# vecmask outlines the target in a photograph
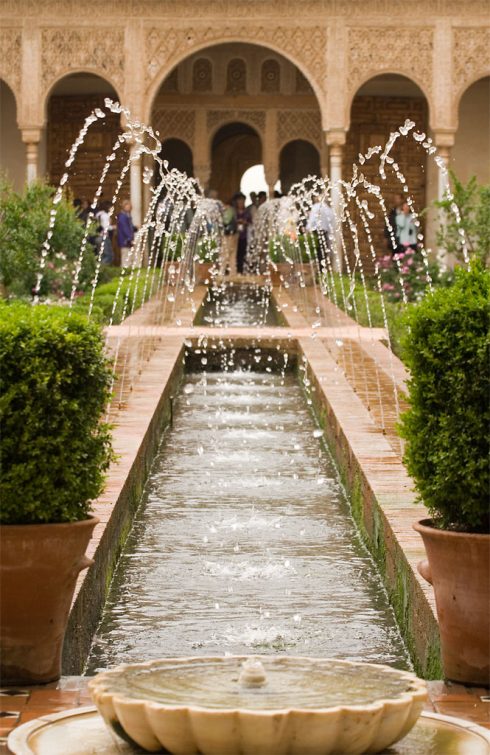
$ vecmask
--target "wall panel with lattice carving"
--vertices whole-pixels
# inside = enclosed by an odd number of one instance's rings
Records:
[[[103,105],[104,95],[86,95],[82,96],[53,96],[50,100],[48,110],[47,149],[47,166],[48,180],[56,185],[65,171],[65,163],[70,147],[77,137],[84,120],[90,113],[92,109]],[[106,158],[110,153],[120,131],[119,117],[110,113],[105,121],[99,120],[93,124],[89,130],[84,143],[79,149],[78,157],[71,168],[69,185],[74,197],[85,197],[91,201],[97,188]],[[127,160],[127,153],[121,151],[121,156],[112,162],[110,170],[105,182],[106,187],[103,191],[103,198],[108,200],[112,198],[118,176],[123,164],[123,157]],[[129,181],[126,180],[121,196],[127,196],[129,191]]]
[[[343,176],[348,180],[352,174],[352,164],[358,161],[358,154],[366,152],[371,146],[384,145],[391,132],[403,124],[406,118],[412,118],[420,131],[426,131],[428,115],[425,98],[413,98],[369,96],[357,96],[353,103],[351,124],[344,153]],[[418,211],[422,210],[426,203],[426,159],[424,150],[410,137],[398,140],[391,154],[397,161],[407,180],[408,185]],[[400,190],[400,185],[393,172],[386,170],[387,180],[382,182],[377,169],[378,160],[372,160],[362,166],[363,172],[371,183],[382,185],[382,193],[388,207],[392,207],[392,195]],[[382,213],[377,210],[375,219],[370,222],[374,243],[378,256],[386,254],[387,250]],[[372,270],[366,239],[361,236],[363,256],[366,262],[366,268]],[[372,198],[366,193],[361,196],[369,199],[369,206],[375,208]],[[352,214],[355,220],[359,220],[359,213],[352,207]]]

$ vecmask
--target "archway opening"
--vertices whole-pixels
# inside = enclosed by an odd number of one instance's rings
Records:
[[[1,159],[0,166],[1,171],[12,184],[15,191],[20,191],[25,183],[25,172],[26,158],[25,149],[17,123],[17,108],[14,94],[6,82],[0,79],[0,155]]]
[[[160,156],[162,159],[168,161],[170,167],[185,173],[189,176],[193,176],[193,156],[192,151],[186,142],[177,138],[172,138],[164,140]]]
[[[194,174],[204,188],[216,189],[224,200],[239,189],[241,177],[246,169],[256,164],[264,164],[270,190],[279,180],[279,154],[282,146],[293,139],[309,141],[322,154],[322,163],[326,156],[318,100],[310,83],[292,61],[268,47],[252,43],[233,42],[216,44],[197,50],[177,64],[162,82],[153,99],[151,111],[151,124],[163,140],[179,136],[189,145],[193,153]],[[294,176],[301,179],[307,172]]]
[[[47,104],[46,156],[46,171],[49,182],[56,185],[63,175],[68,151],[77,137],[84,120],[94,108],[103,107],[105,98],[118,99],[118,95],[110,83],[101,77],[87,73],[77,73],[66,76],[56,84],[50,94]],[[84,198],[92,201],[106,160],[106,156],[110,155],[120,130],[120,115],[109,113],[105,119],[99,119],[91,125],[80,149],[73,167],[70,171],[70,180],[69,185],[74,197]],[[104,185],[102,198],[108,200],[112,197],[125,155],[120,155],[112,163]],[[122,188],[127,194],[127,187]]]
[[[478,80],[468,87],[462,96],[459,105],[458,129],[456,133],[454,146],[452,152],[452,168],[460,181],[467,182],[474,174],[480,183],[490,183],[490,75]]]
[[[298,139],[288,142],[282,149],[280,155],[280,180],[283,193],[287,193],[290,189],[292,185],[300,181],[307,175],[320,175],[320,156],[318,151],[314,145],[305,140]]]
[[[210,187],[216,190],[221,198],[227,201],[240,189],[241,178],[247,169],[262,162],[262,147],[260,138],[257,132],[247,124],[239,122],[234,122],[221,127],[213,137],[211,152],[211,166]]]
[[[428,133],[428,103],[421,89],[409,78],[396,74],[384,74],[372,78],[360,87],[352,101],[350,127],[347,136],[343,164],[343,175],[348,179],[352,172],[352,164],[357,163],[359,154],[364,154],[372,147],[385,145],[391,133],[409,119],[415,122],[417,131]],[[437,193],[437,175],[433,187],[428,187],[427,174],[427,157],[425,152],[410,135],[397,140],[390,154],[395,160],[405,177],[417,210],[421,211]],[[381,181],[376,161],[367,161],[362,167],[363,173],[370,182],[380,186],[388,211],[393,206],[395,194],[402,190],[394,170],[386,170],[386,180]],[[385,234],[385,222],[382,212],[373,201],[367,193],[360,198],[369,200],[369,205],[374,211],[375,216],[369,223],[376,255],[381,256],[389,252],[389,240]],[[365,238],[361,236],[361,250],[365,270],[372,272],[374,265]],[[350,209],[359,229],[362,225],[359,209],[353,204]]]

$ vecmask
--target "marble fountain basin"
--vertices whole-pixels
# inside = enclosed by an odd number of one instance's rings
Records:
[[[108,726],[120,736],[150,752],[166,751],[175,755],[322,755],[344,753],[355,754],[380,752],[405,736],[418,720],[427,696],[426,684],[411,673],[380,665],[320,658],[273,656],[227,656],[164,659],[139,664],[125,665],[99,674],[90,681],[89,688],[93,701]]]

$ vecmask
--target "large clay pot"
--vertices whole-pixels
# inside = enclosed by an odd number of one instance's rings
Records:
[[[429,518],[415,524],[414,528],[422,537],[429,560],[418,563],[419,573],[433,585],[440,631],[443,665],[446,678],[454,681],[487,686],[490,682],[490,535],[448,531],[435,528]]]
[[[99,521],[95,516],[85,520],[73,523],[26,525],[5,525],[1,527],[0,568],[0,643],[1,661],[0,672],[2,683],[12,685],[46,683],[58,679],[61,673],[61,657],[64,635],[78,574],[93,562],[84,555],[94,528]]]

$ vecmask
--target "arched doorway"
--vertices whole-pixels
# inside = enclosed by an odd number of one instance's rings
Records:
[[[313,144],[305,140],[297,139],[286,144],[282,149],[280,155],[280,173],[281,189],[283,193],[287,193],[292,185],[300,181],[307,175],[320,175],[320,156],[318,151]]]
[[[274,187],[279,179],[279,152],[284,143],[293,140],[307,140],[320,151],[324,142],[319,103],[311,85],[294,63],[275,51],[259,44],[244,42],[225,42],[202,48],[182,59],[155,89],[151,107],[150,123],[162,141],[177,136],[185,141],[192,149],[194,174],[204,188],[216,189],[225,200],[238,189],[241,175],[254,164],[263,164],[268,187]]]
[[[20,191],[25,183],[26,171],[26,156],[25,149],[17,123],[17,110],[15,96],[7,83],[0,79],[0,166],[1,170],[12,184],[15,191]]]
[[[262,147],[259,135],[253,128],[244,123],[234,122],[221,127],[214,136],[211,149],[211,166],[210,187],[217,190],[220,197],[225,201],[229,201],[232,195],[240,189],[241,177],[248,168],[262,162]]]
[[[451,162],[454,172],[461,181],[467,182],[474,174],[480,183],[490,183],[490,75],[478,80],[468,87],[461,97],[458,114],[458,129],[456,133]]]
[[[172,138],[164,140],[160,155],[162,159],[168,161],[170,168],[175,168],[189,176],[193,176],[193,156],[192,151],[186,142],[177,138]]]
[[[407,77],[396,74],[382,74],[371,79],[359,88],[352,101],[350,126],[344,151],[343,174],[347,181],[351,176],[353,163],[357,163],[359,154],[365,154],[371,147],[384,146],[392,132],[398,129],[408,118],[415,122],[417,131],[428,133],[428,104],[425,96],[419,86]],[[437,197],[437,175],[433,187],[428,187],[427,174],[427,157],[425,152],[410,135],[397,140],[390,154],[395,160],[405,177],[417,211],[423,210],[431,199]],[[400,192],[401,186],[394,171],[387,169],[386,180],[381,180],[378,170],[378,161],[372,160],[362,166],[363,173],[370,182],[381,186],[382,194],[388,209],[392,207],[394,194]],[[360,198],[367,198],[375,216],[370,222],[370,229],[377,257],[387,254],[388,242],[385,236],[385,222],[382,212],[367,193]],[[366,240],[361,232],[360,240],[365,270],[373,270],[373,264]],[[353,203],[350,212],[358,228],[362,228],[358,207]]]
[[[46,171],[49,182],[56,185],[65,171],[65,164],[68,151],[77,137],[84,120],[94,108],[103,107],[105,97],[118,100],[118,95],[110,83],[98,76],[87,73],[77,73],[66,76],[55,85],[51,92],[47,103],[46,160]],[[98,119],[90,128],[78,152],[76,161],[70,171],[69,185],[74,197],[85,198],[91,201],[96,191],[106,158],[112,151],[114,144],[121,129],[119,115],[109,113],[105,119]],[[102,198],[111,199],[126,153],[112,162],[103,190]],[[122,189],[127,195],[128,191],[126,186]]]

